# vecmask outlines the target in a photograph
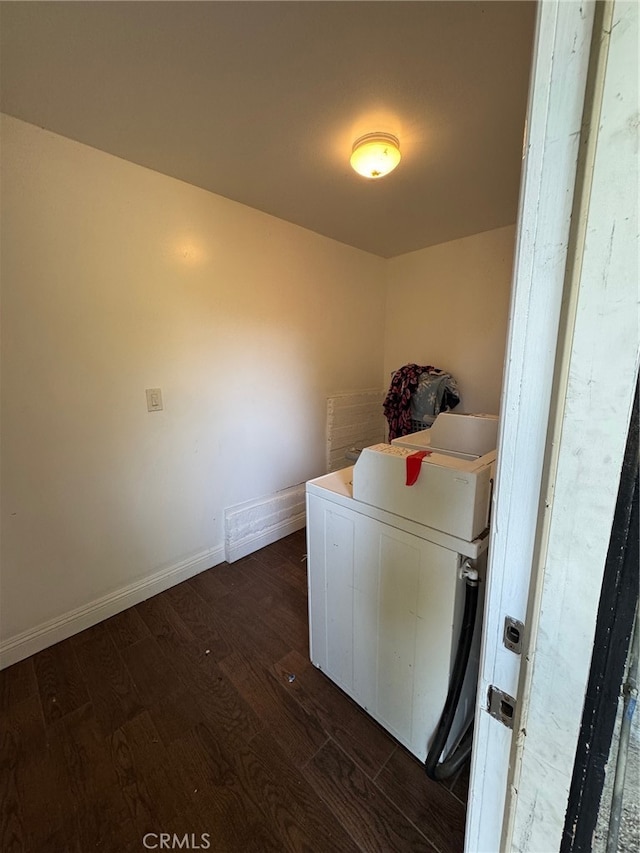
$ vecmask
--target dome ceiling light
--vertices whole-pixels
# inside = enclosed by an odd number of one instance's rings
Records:
[[[354,141],[350,162],[353,169],[359,174],[370,179],[377,179],[386,175],[396,168],[401,158],[398,139],[390,134],[378,132],[367,134]]]

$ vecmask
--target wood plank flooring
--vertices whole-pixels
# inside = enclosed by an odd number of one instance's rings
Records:
[[[143,851],[159,841],[159,833],[176,834],[184,849],[207,849],[228,853],[279,851],[323,853],[424,851],[450,853],[463,850],[467,771],[446,786],[428,780],[420,764],[309,662],[304,532],[299,532],[233,565],[220,565],[0,673],[0,850],[4,853],[71,853]]]

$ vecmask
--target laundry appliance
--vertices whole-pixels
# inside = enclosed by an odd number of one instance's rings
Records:
[[[489,414],[471,414],[447,412],[438,415],[431,428],[421,430],[392,440],[392,444],[417,449],[429,448],[434,451],[467,459],[476,459],[496,450],[499,417]]]
[[[463,679],[457,711],[444,750],[449,753],[466,730],[474,710],[482,607],[482,580],[485,574],[491,489],[495,464],[495,441],[477,438],[495,420],[484,416],[450,419],[441,414],[418,446],[380,444],[363,449],[355,465],[309,481],[306,486],[310,641],[311,661],[423,762],[425,760],[447,698],[465,606],[466,576],[480,577],[480,593],[469,665]]]

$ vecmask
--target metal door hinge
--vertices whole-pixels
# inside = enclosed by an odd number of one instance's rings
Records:
[[[501,722],[510,729],[513,729],[515,715],[517,703],[516,699],[503,691],[491,685],[488,692],[488,710],[490,715]]]
[[[524,633],[524,624],[520,621],[512,617],[508,616],[505,618],[503,636],[503,643],[506,648],[518,655],[522,654],[522,645]]]

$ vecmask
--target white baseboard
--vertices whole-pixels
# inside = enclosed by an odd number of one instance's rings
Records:
[[[225,512],[225,558],[230,564],[304,527],[306,523],[305,484],[299,484],[292,487],[265,497],[228,508]]]
[[[224,561],[224,550],[221,545],[201,552],[78,608],[0,643],[0,670],[11,665],[106,619]]]

